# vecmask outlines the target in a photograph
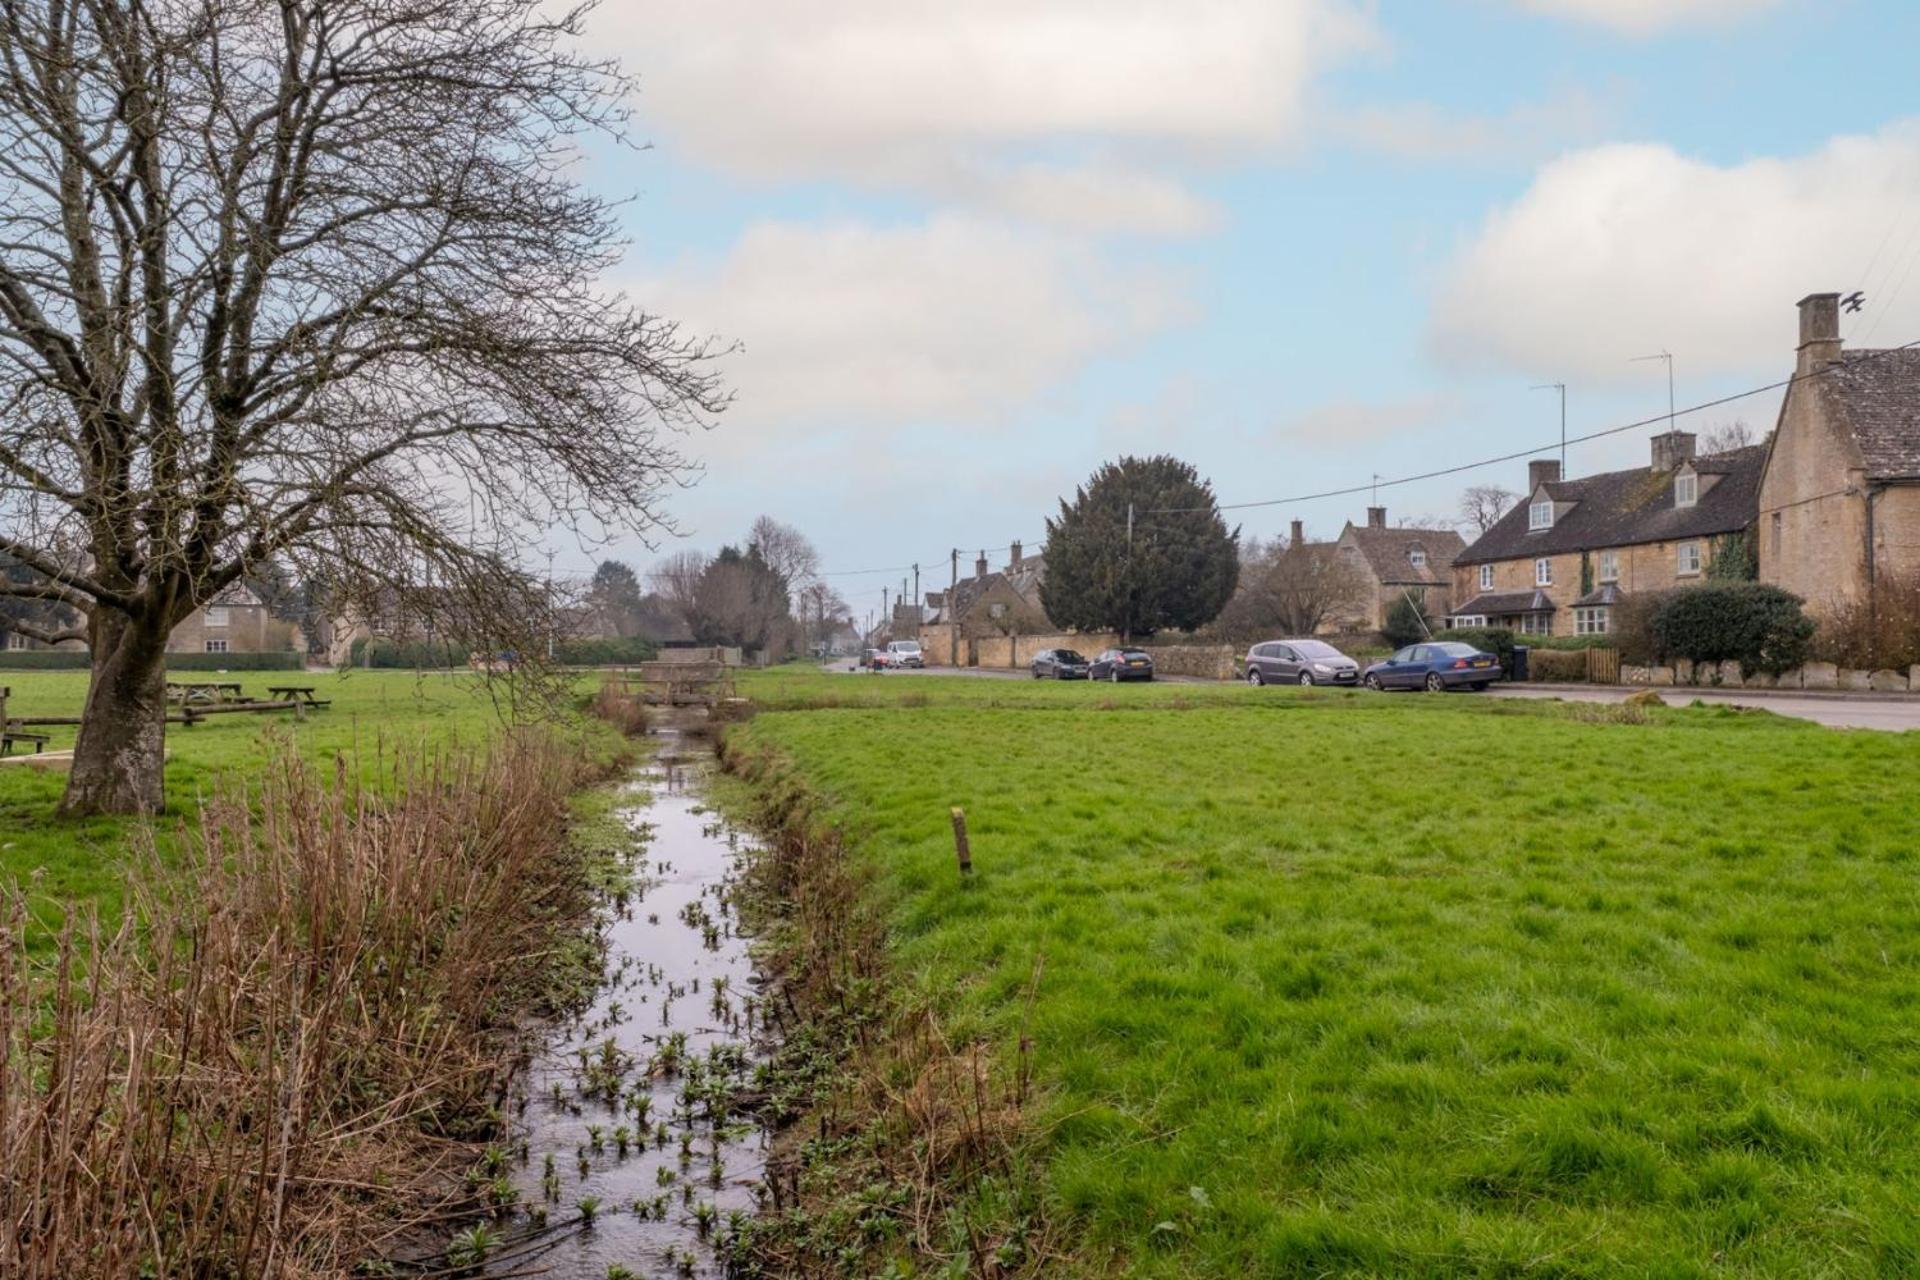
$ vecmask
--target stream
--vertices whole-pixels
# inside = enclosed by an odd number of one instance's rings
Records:
[[[627,785],[633,802],[621,806],[623,820],[650,837],[634,871],[633,889],[608,905],[605,978],[590,1007],[571,1023],[557,1026],[516,1086],[515,1155],[507,1170],[521,1207],[504,1233],[509,1239],[546,1226],[537,1248],[507,1247],[488,1263],[483,1275],[542,1274],[560,1280],[722,1276],[724,1242],[754,1208],[768,1137],[753,1117],[730,1113],[729,1104],[740,1090],[752,1088],[763,1058],[755,1050],[757,979],[729,897],[732,876],[754,843],[702,804],[703,786],[715,760],[706,742],[669,725],[655,729],[658,751]]]

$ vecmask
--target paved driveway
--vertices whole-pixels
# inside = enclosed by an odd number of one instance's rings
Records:
[[[1833,727],[1893,731],[1920,730],[1920,696],[1848,694],[1797,694],[1761,691],[1666,688],[1656,690],[1672,705],[1685,705],[1694,700],[1756,708]],[[1624,687],[1530,685],[1495,685],[1488,696],[1527,698],[1558,698],[1570,701],[1618,702],[1637,690]],[[871,678],[895,680],[947,676],[988,679],[1031,679],[1026,669],[961,668],[935,668],[895,671]],[[1219,683],[1194,677],[1162,676],[1157,679],[1169,683]],[[843,661],[831,665],[830,670],[852,673],[856,670]],[[1383,694],[1377,696],[1424,696],[1412,694]],[[1249,696],[1257,696],[1253,688],[1244,685]],[[1450,694],[1461,698],[1475,695]]]

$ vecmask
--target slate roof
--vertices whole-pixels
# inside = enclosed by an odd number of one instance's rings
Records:
[[[1454,560],[1456,564],[1472,564],[1726,534],[1747,528],[1756,517],[1758,490],[1769,446],[1762,444],[1693,460],[1695,470],[1705,476],[1721,477],[1709,487],[1703,480],[1697,504],[1684,508],[1674,506],[1674,472],[1637,468],[1544,485],[1554,502],[1578,504],[1560,514],[1551,529],[1529,531],[1529,502],[1524,500]]]
[[[1456,531],[1412,528],[1379,528],[1349,524],[1342,536],[1343,540],[1351,539],[1377,580],[1384,584],[1444,585],[1450,582],[1452,566],[1456,558],[1465,548],[1465,541]],[[1408,554],[1417,546],[1424,548],[1428,558],[1425,566],[1414,566]]]
[[[1599,586],[1574,601],[1573,606],[1577,608],[1586,607],[1613,606],[1621,602],[1625,596],[1614,583],[1606,583]]]
[[[1837,405],[1860,448],[1869,480],[1920,479],[1920,349],[1845,351],[1839,365],[1821,379],[1830,403]]]
[[[1552,612],[1556,610],[1554,603],[1542,590],[1498,593],[1484,593],[1451,610],[1451,616],[1485,616],[1537,612]]]

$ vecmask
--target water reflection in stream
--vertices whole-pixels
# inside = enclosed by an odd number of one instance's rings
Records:
[[[509,1247],[490,1264],[486,1274],[502,1276],[538,1266],[560,1280],[723,1275],[719,1249],[741,1216],[754,1210],[767,1139],[756,1121],[729,1109],[739,1091],[752,1088],[759,1061],[751,1042],[758,1023],[753,969],[728,896],[731,873],[752,843],[703,806],[701,787],[714,759],[705,744],[669,728],[660,733],[657,757],[634,778],[628,822],[652,829],[633,893],[619,905],[607,929],[607,981],[580,1020],[556,1030],[519,1085],[516,1154],[510,1174],[523,1209],[506,1235],[516,1237],[546,1221],[553,1229],[537,1251]]]

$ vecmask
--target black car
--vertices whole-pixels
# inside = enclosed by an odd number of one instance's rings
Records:
[[[1089,663],[1087,659],[1072,649],[1049,649],[1037,653],[1031,663],[1031,671],[1034,679],[1051,678],[1064,680],[1088,678]]]
[[[1322,641],[1308,639],[1265,642],[1252,647],[1245,657],[1246,679],[1250,684],[1353,685],[1359,683],[1360,673],[1357,662]]]
[[[1136,648],[1113,648],[1102,651],[1088,666],[1087,678],[1091,680],[1108,680],[1114,682],[1154,679],[1153,657],[1144,650]]]

